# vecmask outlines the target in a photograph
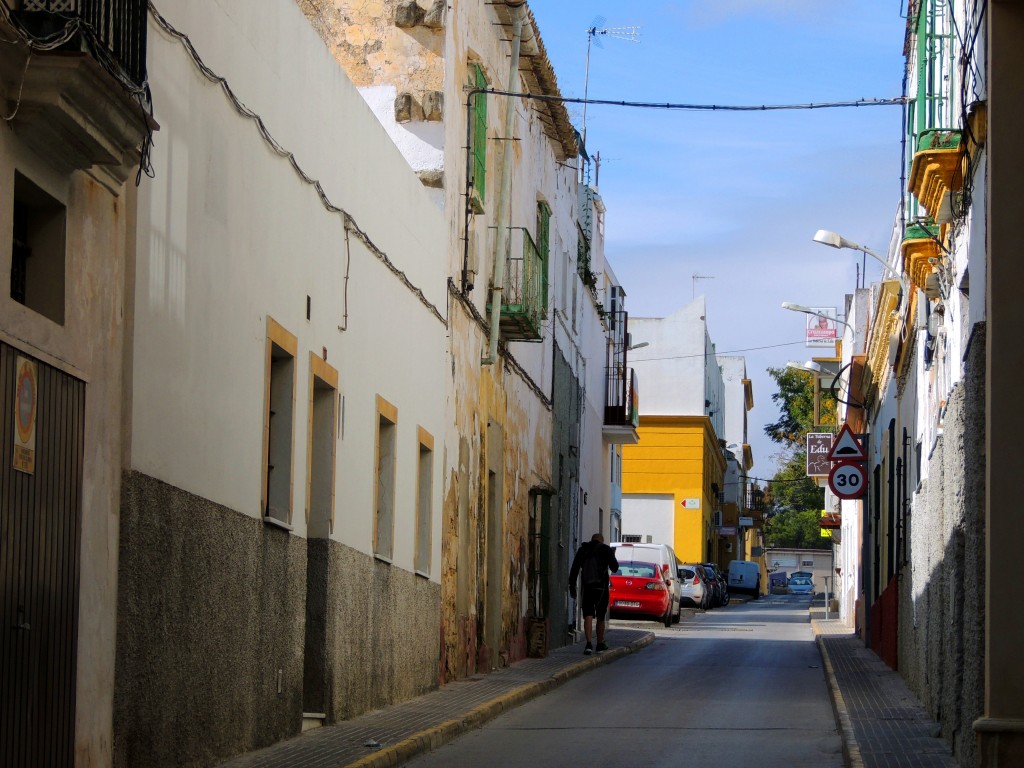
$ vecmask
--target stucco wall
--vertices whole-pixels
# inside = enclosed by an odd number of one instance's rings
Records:
[[[126,768],[213,764],[217,760],[297,734],[301,728],[306,541],[139,473],[126,473],[122,483],[121,554],[118,583],[117,682],[114,718],[114,765]]]
[[[302,727],[306,612],[307,541],[139,473],[125,474],[121,531],[122,554],[118,588],[117,695],[115,702],[115,766],[212,765],[221,759],[296,735]],[[384,563],[337,542],[311,540],[309,561],[327,556],[329,575],[320,603],[325,605],[326,643],[314,666],[322,670],[329,723],[424,693],[437,686],[440,585]]]
[[[342,544],[317,540],[310,547],[328,547],[330,573],[327,590],[327,656],[325,665],[329,684],[328,722],[336,722],[385,705],[402,701],[429,691],[438,685],[439,659],[440,585],[410,572],[392,567]]]
[[[942,435],[928,460],[929,470],[921,491],[914,496],[909,528],[911,572],[901,582],[899,642],[900,672],[931,713],[941,724],[943,736],[951,741],[958,763],[965,767],[974,765],[975,744],[972,723],[981,715],[983,702],[985,546],[984,541],[984,325],[978,325],[964,365],[964,378],[949,394]]]

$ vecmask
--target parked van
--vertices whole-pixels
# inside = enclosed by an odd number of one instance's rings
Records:
[[[641,611],[658,621],[663,621],[666,627],[681,619],[680,594],[678,568],[681,564],[671,547],[664,544],[642,543],[612,543],[613,548],[620,567],[619,576],[613,573],[609,605],[612,618],[626,618]],[[660,580],[664,582],[668,595],[665,615],[653,615],[648,606],[649,602],[625,593],[631,585],[625,584],[630,575],[647,575],[643,565],[651,565]],[[645,591],[655,591],[645,583]]]
[[[761,573],[760,566],[756,561],[740,560],[732,560],[728,568],[728,586],[730,591],[749,593],[755,597],[759,596],[761,589]]]

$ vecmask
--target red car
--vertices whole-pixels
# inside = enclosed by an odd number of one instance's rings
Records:
[[[611,582],[609,598],[609,610],[612,618],[647,618],[664,622],[666,627],[671,626],[673,620],[671,592],[663,574],[654,563],[620,561],[618,573],[611,574]]]

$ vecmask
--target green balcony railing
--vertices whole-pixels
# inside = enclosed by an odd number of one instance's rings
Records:
[[[543,337],[543,323],[546,316],[547,274],[547,260],[539,251],[532,237],[525,228],[515,227],[510,232],[510,253],[507,260],[502,295],[500,326],[502,337],[507,340],[524,341],[540,341]]]

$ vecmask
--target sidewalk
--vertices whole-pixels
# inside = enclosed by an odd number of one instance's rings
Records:
[[[450,683],[437,690],[403,703],[387,707],[335,725],[319,728],[259,751],[247,753],[222,764],[221,768],[374,768],[399,765],[416,755],[431,750],[479,726],[506,711],[548,691],[584,672],[644,648],[654,641],[654,634],[644,630],[610,627],[606,637],[610,649],[605,653],[583,656],[583,642],[554,650],[544,659],[527,659],[501,670]]]
[[[839,622],[833,612],[826,621],[824,607],[812,606],[810,613],[811,622],[823,659],[827,680],[843,742],[845,763],[850,768],[956,768],[949,743],[939,736],[939,724],[933,721],[897,672],[893,671],[848,628]]]

